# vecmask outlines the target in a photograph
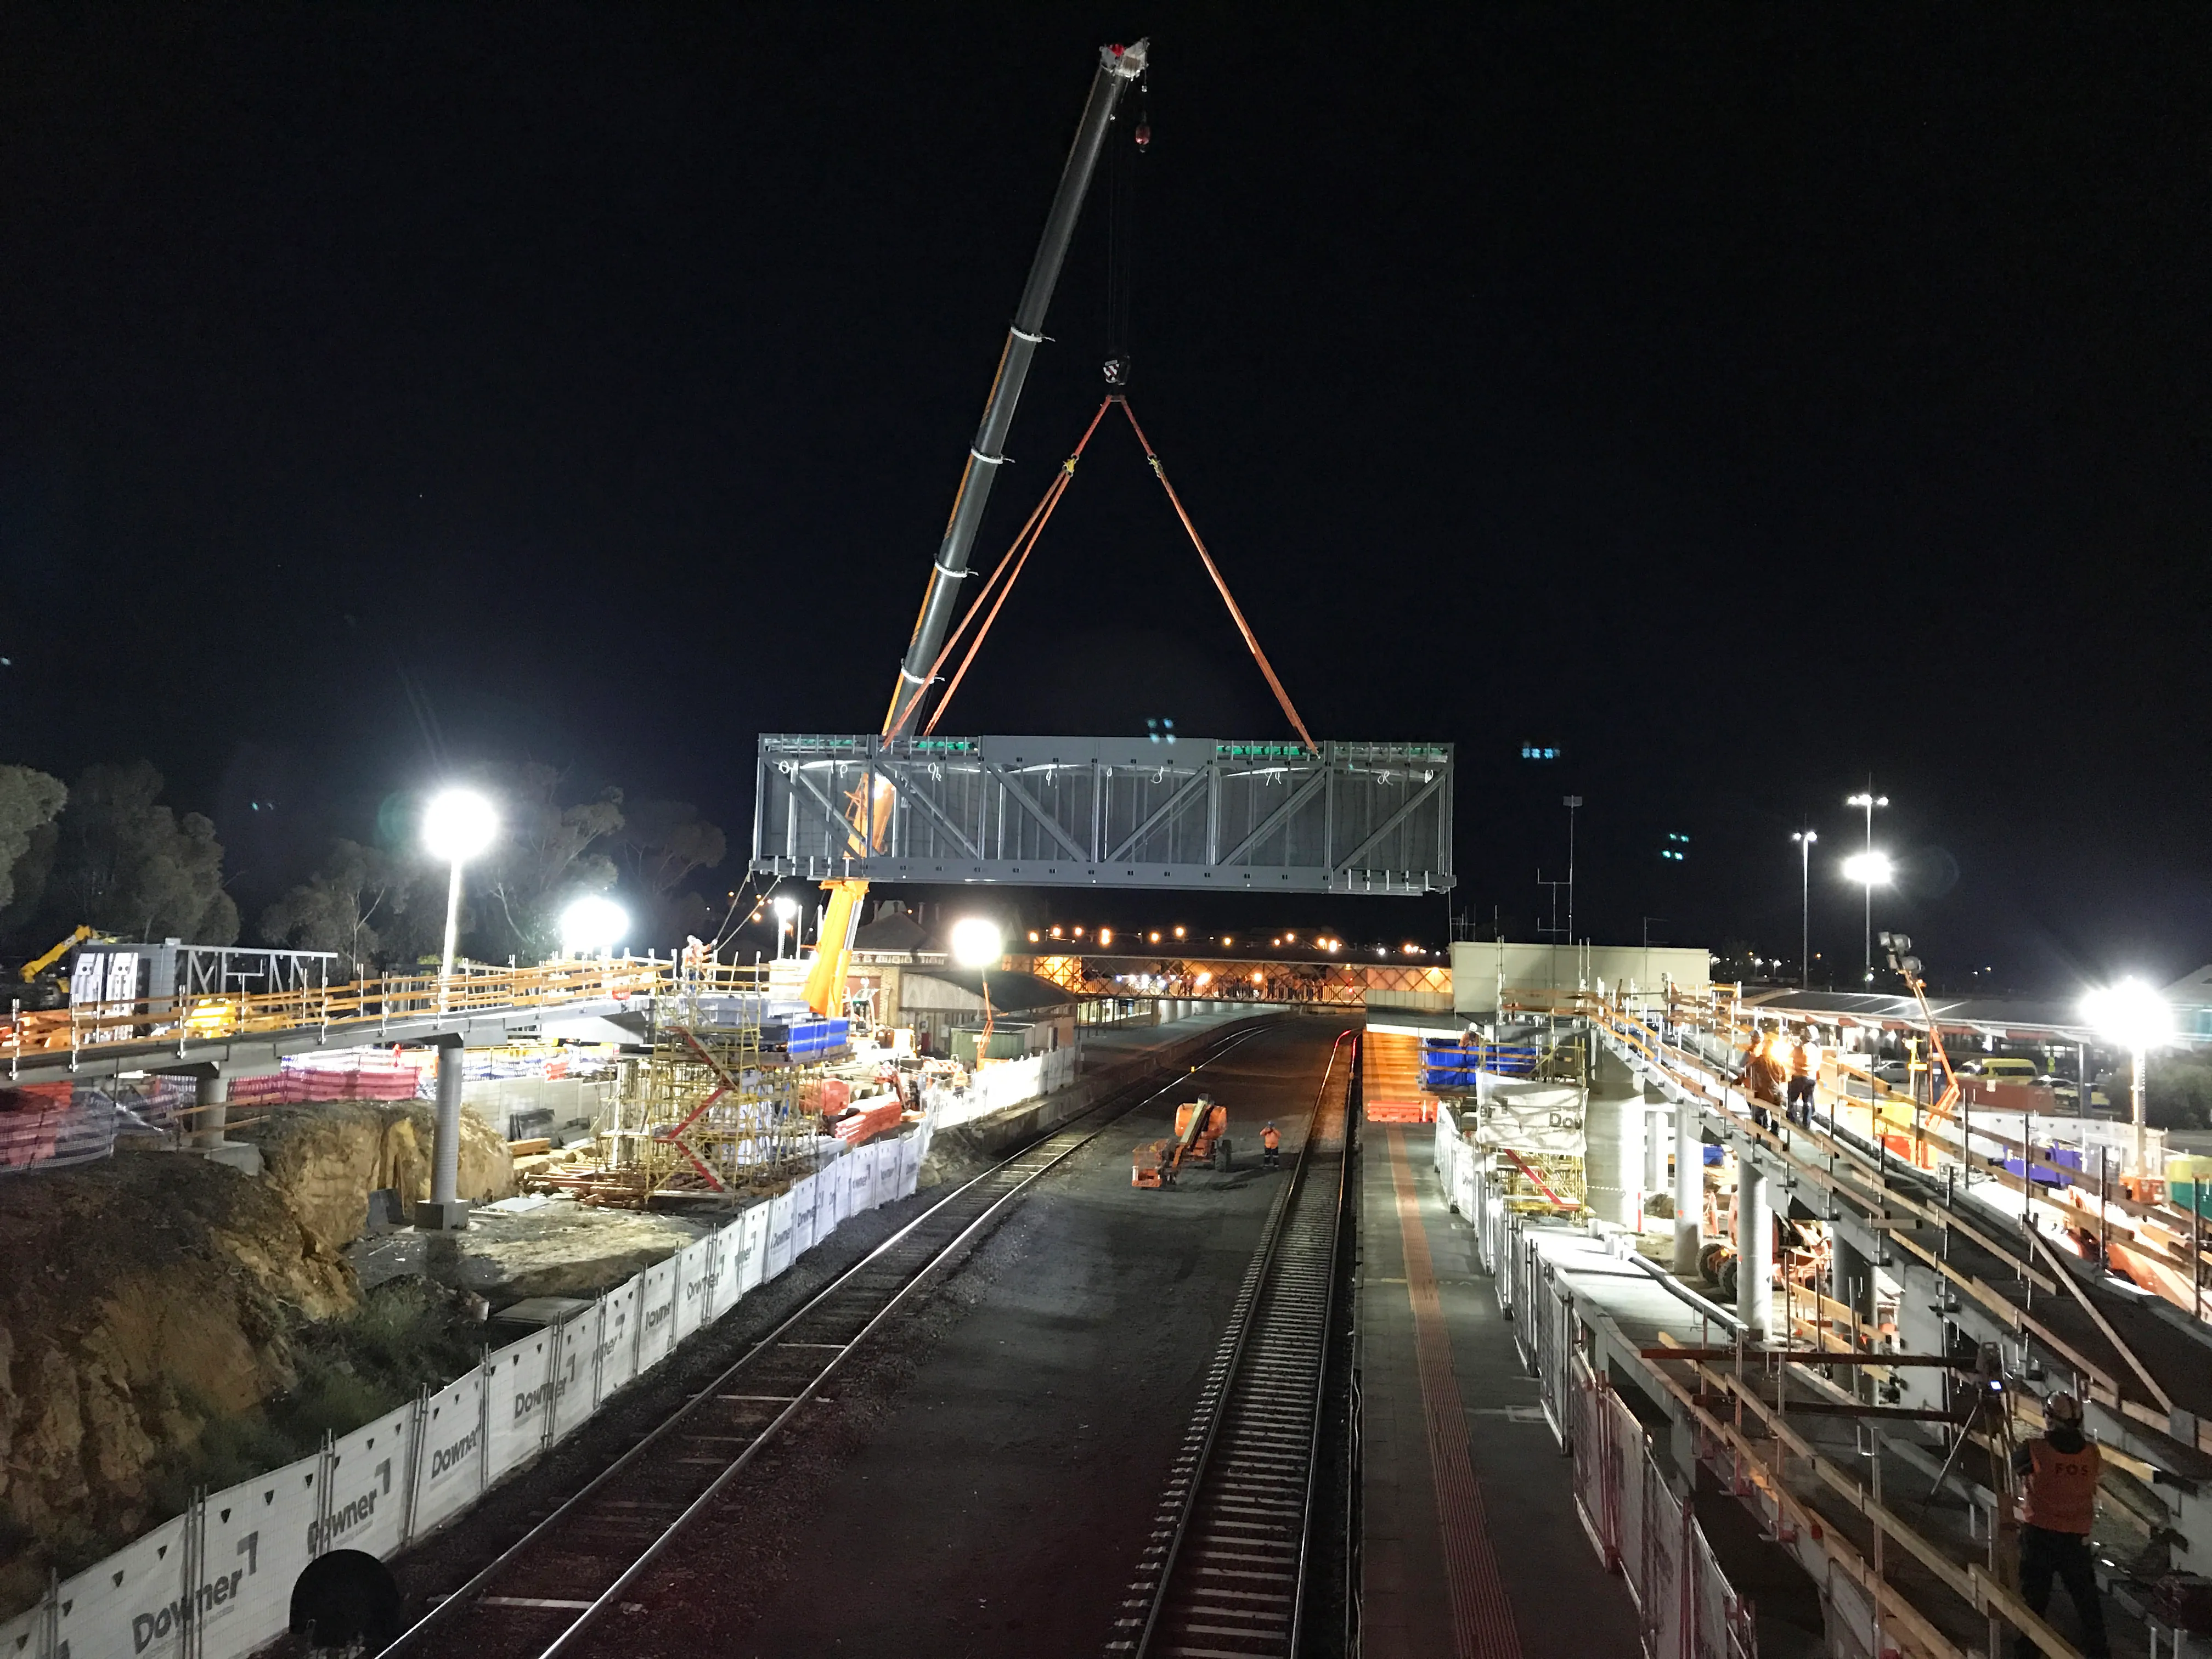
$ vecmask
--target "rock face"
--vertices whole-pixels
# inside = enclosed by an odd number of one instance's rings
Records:
[[[279,1109],[238,1132],[261,1148],[267,1178],[282,1191],[319,1256],[333,1261],[363,1230],[368,1192],[382,1188],[397,1188],[408,1206],[429,1197],[434,1128],[433,1109],[422,1102],[341,1102]],[[481,1121],[467,1112],[462,1114],[458,1195],[480,1203],[509,1196],[514,1192],[512,1163],[505,1141]]]
[[[79,1170],[0,1176],[0,1618],[36,1599],[50,1564],[68,1573],[154,1522],[152,1485],[164,1463],[191,1451],[212,1423],[259,1407],[295,1385],[295,1336],[305,1324],[351,1312],[361,1294],[343,1250],[363,1230],[369,1190],[396,1187],[409,1202],[428,1196],[434,1118],[427,1103],[325,1103],[278,1110],[233,1133],[260,1146],[266,1170],[258,1178],[185,1153],[132,1152]],[[464,1114],[459,1178],[461,1196],[485,1201],[513,1193],[507,1147],[485,1124]]]
[[[200,1158],[165,1154],[125,1154],[87,1170],[0,1178],[0,1259],[12,1267],[0,1279],[0,1523],[9,1535],[0,1567],[0,1607],[15,1608],[35,1596],[49,1559],[71,1567],[104,1544],[161,1517],[148,1512],[149,1476],[166,1455],[192,1443],[212,1419],[252,1407],[292,1382],[289,1331],[301,1322],[349,1311],[358,1297],[351,1271],[312,1247],[299,1219],[276,1187]],[[21,1547],[27,1534],[45,1547]]]

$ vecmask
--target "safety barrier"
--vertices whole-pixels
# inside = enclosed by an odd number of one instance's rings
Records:
[[[931,1130],[926,1123],[916,1133],[858,1146],[572,1316],[491,1353],[468,1373],[344,1436],[330,1438],[318,1454],[222,1492],[205,1496],[95,1566],[52,1586],[39,1605],[0,1626],[0,1659],[240,1659],[287,1629],[293,1583],[316,1555],[343,1547],[387,1558],[466,1510],[489,1486],[532,1462],[586,1422],[602,1404],[669,1357],[686,1337],[728,1312],[745,1292],[777,1276],[846,1218],[915,1192]]]
[[[1574,1497],[1585,1530],[1607,1569],[1621,1573],[1638,1611],[1644,1653],[1650,1659],[1757,1659],[1756,1628],[1752,1606],[1734,1590],[1721,1571],[1678,1476],[1662,1463],[1641,1421],[1585,1358],[1576,1299],[1516,1218],[1508,1228],[1508,1273],[1498,1279],[1501,1305],[1510,1309],[1524,1364],[1536,1378],[1546,1418],[1572,1462]]]

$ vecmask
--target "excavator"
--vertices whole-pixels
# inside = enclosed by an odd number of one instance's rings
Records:
[[[1225,1172],[1232,1166],[1232,1146],[1227,1134],[1227,1110],[1208,1093],[1201,1092],[1195,1101],[1183,1103],[1176,1108],[1174,1137],[1142,1143],[1133,1151],[1132,1186],[1139,1188],[1157,1188],[1175,1185],[1177,1170],[1184,1165],[1211,1163],[1216,1170]]]
[[[957,490],[882,729],[884,738],[896,737],[914,714],[933,679],[996,475],[1006,460],[1004,447],[1036,349],[1042,342],[1049,302],[1122,94],[1147,66],[1148,41],[1101,47],[1097,70],[1012,322]],[[869,883],[864,878],[832,878],[821,884],[827,897],[816,952],[803,992],[809,1008],[824,1018],[841,1014],[851,953]],[[896,791],[888,781],[877,779],[872,793],[858,790],[845,804],[846,839],[855,859],[882,850],[893,813]]]

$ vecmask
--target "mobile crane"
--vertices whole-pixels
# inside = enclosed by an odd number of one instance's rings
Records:
[[[1049,302],[1119,102],[1127,88],[1146,69],[1148,41],[1105,46],[1012,324],[957,490],[883,726],[885,738],[897,735],[927,690],[951,623],[971,551],[997,473],[1006,459],[1004,447],[1035,352],[1041,343]],[[834,878],[821,884],[827,896],[814,962],[805,985],[805,1001],[820,1016],[838,1015],[867,880]],[[894,787],[878,778],[871,798],[846,802],[847,839],[854,857],[881,850],[895,804]]]

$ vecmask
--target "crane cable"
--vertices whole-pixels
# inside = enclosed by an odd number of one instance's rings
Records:
[[[1237,629],[1285,716],[1310,753],[1320,751],[1207,549],[1125,396],[1113,393],[1103,400],[1072,453],[1056,473],[1043,498],[950,637],[927,677],[933,683],[963,633],[990,600],[988,610],[922,733],[933,732],[1070,482],[1077,465],[1109,405],[1118,404]],[[885,737],[897,736],[896,726]]]
[[[925,687],[934,683],[971,623],[984,611],[985,602],[1011,566],[1017,575],[1066,488],[1084,451],[1104,415],[1109,400],[1103,401],[1077,445],[1056,473],[1045,495],[956,626],[951,629],[924,680]],[[899,729],[923,700],[917,695],[883,734],[886,740],[898,737]],[[924,733],[933,731],[953,689],[949,686]],[[981,641],[980,632],[962,663],[959,673],[963,673]],[[986,631],[1006,596],[1002,589],[983,624]],[[956,673],[952,684],[956,688],[960,676]]]
[[[1319,750],[1233,597],[1229,587],[1165,472],[1164,465],[1150,443],[1126,398],[1118,398],[1131,428],[1146,453],[1148,462],[1163,487],[1244,641],[1285,714],[1309,751],[1318,755]]]

